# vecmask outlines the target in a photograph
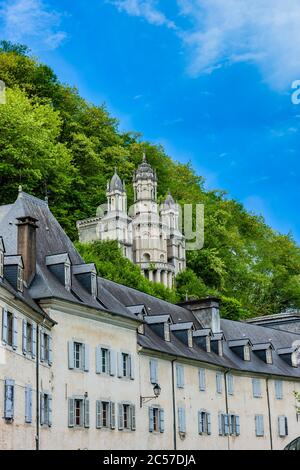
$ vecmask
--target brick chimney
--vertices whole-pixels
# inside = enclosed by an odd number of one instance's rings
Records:
[[[18,254],[22,255],[24,267],[23,278],[25,285],[29,286],[33,279],[36,273],[36,229],[38,228],[37,223],[37,219],[30,216],[25,217],[17,218],[18,222],[17,224],[18,230]]]

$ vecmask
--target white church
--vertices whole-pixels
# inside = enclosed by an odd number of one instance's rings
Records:
[[[134,197],[134,203],[128,212],[127,203],[127,195],[125,185],[121,180],[116,171],[111,180],[107,185],[107,205],[98,207],[95,218],[91,218],[77,222],[80,243],[88,243],[99,240],[117,240],[126,257],[141,268],[143,275],[151,281],[161,283],[167,287],[173,288],[175,276],[186,268],[185,238],[180,229],[181,214],[179,205],[174,200],[170,192],[162,205],[157,203],[157,175],[146,160],[145,153],[142,162],[134,173],[133,179]]]

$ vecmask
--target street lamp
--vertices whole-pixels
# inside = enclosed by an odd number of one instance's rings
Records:
[[[155,399],[156,399],[160,396],[161,392],[161,387],[156,382],[153,387],[153,391],[154,395],[150,397],[151,396],[144,397],[140,396],[140,407],[144,406],[143,405],[143,403],[147,403],[152,400]]]

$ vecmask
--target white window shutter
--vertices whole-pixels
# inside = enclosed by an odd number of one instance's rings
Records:
[[[2,340],[4,344],[6,344],[8,339],[8,313],[6,309],[3,309],[2,316]]]
[[[73,369],[75,368],[74,351],[74,343],[73,341],[69,341],[68,344],[68,359],[69,369]]]
[[[52,395],[48,395],[48,426],[51,427],[52,425]]]
[[[37,332],[37,328],[35,324],[33,324],[32,327],[32,358],[34,359],[36,356],[36,347],[37,337],[36,339]]]
[[[283,397],[283,382],[279,380],[276,380],[275,383],[275,389],[276,399],[282,399]]]
[[[130,370],[130,376],[131,380],[134,380],[135,378],[135,364],[133,355],[132,354],[129,356]]]
[[[227,377],[227,381],[228,393],[229,395],[233,395],[234,393],[234,389],[233,376],[230,374],[228,374]]]
[[[186,424],[185,413],[185,409],[181,407],[178,409],[179,425],[179,432],[185,433],[186,431]]]
[[[86,344],[83,345],[84,359],[84,371],[88,372],[89,370],[89,346]]]
[[[42,392],[40,395],[40,424],[43,425],[44,425],[45,421],[45,417],[44,400],[44,395]]]
[[[22,323],[22,351],[25,356],[27,352],[27,322],[24,318],[23,320]]]
[[[102,370],[102,364],[101,351],[101,346],[97,346],[96,349],[96,372],[97,374],[101,374]]]
[[[32,423],[32,386],[30,385],[26,385],[25,390],[25,423]]]
[[[216,385],[217,393],[222,393],[222,374],[219,372],[217,372],[216,375]]]
[[[130,409],[131,423],[131,430],[134,431],[136,430],[136,412],[135,405],[131,405]]]
[[[13,317],[13,340],[12,345],[14,350],[16,350],[18,345],[18,320],[15,314]]]
[[[124,428],[124,421],[123,410],[123,406],[122,404],[118,404],[118,428],[119,430],[123,430]]]
[[[210,435],[211,435],[211,414],[209,413],[207,413],[207,434]]]
[[[240,418],[237,414],[235,417],[236,431],[236,435],[239,436],[240,434]]]
[[[153,359],[151,359],[150,362],[150,380],[151,384],[156,384],[158,382],[157,371],[157,367],[158,363],[157,360]]]
[[[102,427],[102,404],[100,400],[97,400],[96,403],[96,428],[99,429]]]
[[[165,429],[165,414],[164,409],[160,409],[159,412],[159,425],[160,433],[164,433]]]
[[[230,431],[230,428],[229,415],[227,414],[222,415],[224,416],[224,433],[226,436],[229,435]]]
[[[199,369],[199,385],[200,391],[205,391],[206,389],[206,374],[205,369]]]
[[[112,402],[110,404],[110,425],[111,429],[115,429],[116,425],[115,407],[115,404],[116,403]]]
[[[50,334],[48,337],[49,351],[49,355],[48,364],[51,366],[53,363],[53,348],[52,344],[53,342],[52,337]]]
[[[123,377],[123,357],[121,352],[118,352],[118,377],[121,378]]]
[[[7,419],[13,419],[14,415],[14,397],[15,393],[14,386],[15,383],[14,380],[6,379],[5,382],[5,404],[4,417]]]
[[[45,358],[45,347],[44,336],[44,332],[42,329],[40,332],[40,358],[41,362],[44,362]]]
[[[153,432],[154,430],[154,415],[153,408],[151,407],[149,407],[149,432]]]
[[[69,398],[68,407],[68,426],[70,427],[74,427],[75,425],[75,401],[73,398]]]
[[[90,426],[90,404],[89,399],[86,398],[84,401],[84,426],[85,428],[89,428]]]
[[[203,414],[200,410],[198,413],[198,432],[199,434],[203,434]]]
[[[109,353],[109,372],[111,376],[115,376],[116,374],[116,352],[114,350],[110,350]]]
[[[222,436],[223,434],[223,416],[220,412],[218,415],[218,421],[219,431],[219,435]]]

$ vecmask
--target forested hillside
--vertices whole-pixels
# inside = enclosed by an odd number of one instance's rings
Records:
[[[74,87],[61,83],[52,70],[32,56],[26,47],[2,41],[0,45],[0,79],[5,82],[7,89],[7,105],[0,105],[0,204],[10,203],[16,199],[18,184],[22,184],[24,190],[41,198],[48,194],[50,208],[72,239],[77,240],[75,221],[94,215],[97,206],[105,201],[106,182],[111,176],[115,166],[122,178],[126,180],[129,193],[129,205],[132,201],[131,182],[133,170],[140,162],[143,149],[146,148],[148,162],[156,169],[159,182],[159,196],[164,198],[169,188],[179,203],[205,203],[205,244],[202,250],[188,253],[188,271],[178,276],[176,292],[166,290],[161,286],[151,285],[128,260],[124,260],[115,244],[98,244],[78,247],[86,259],[95,261],[101,274],[122,283],[133,286],[174,302],[187,296],[194,297],[212,294],[221,296],[223,301],[222,315],[235,318],[250,315],[261,315],[279,312],[287,308],[300,308],[300,250],[291,237],[278,234],[265,224],[262,218],[247,212],[241,204],[229,198],[224,191],[205,191],[203,178],[195,174],[192,167],[172,160],[165,152],[163,148],[144,141],[141,135],[135,132],[119,132],[117,120],[111,116],[105,106],[97,106],[85,101]]]

